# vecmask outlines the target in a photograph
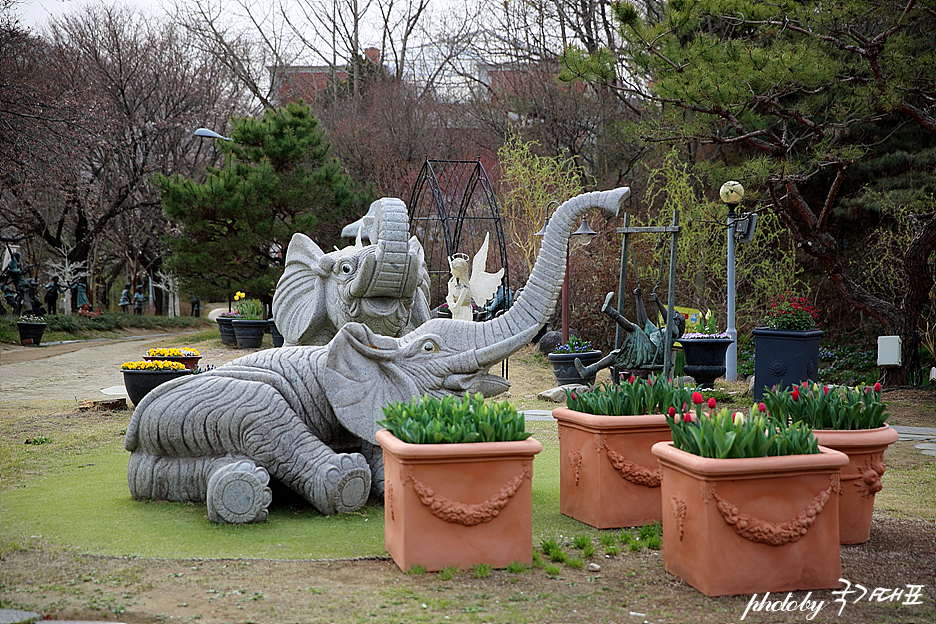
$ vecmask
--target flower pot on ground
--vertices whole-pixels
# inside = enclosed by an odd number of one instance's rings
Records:
[[[557,346],[554,352],[548,354],[547,358],[552,366],[558,385],[571,385],[575,384],[586,385],[592,385],[595,381],[594,375],[584,379],[575,367],[575,359],[579,358],[584,367],[599,361],[602,356],[601,351],[592,349],[591,343],[573,336],[565,343]]]
[[[235,307],[238,315],[232,322],[237,348],[261,348],[263,335],[269,330],[269,324],[263,313],[263,306],[259,299],[248,299],[244,292],[239,291],[234,295]]]
[[[42,317],[24,316],[17,321],[17,326],[21,345],[26,346],[40,346],[42,336],[45,330],[47,324]]]
[[[772,412],[787,413],[793,422],[802,422],[811,427],[820,445],[839,451],[847,455],[849,462],[842,470],[839,494],[839,531],[841,544],[860,544],[869,540],[875,496],[883,487],[881,479],[885,471],[884,454],[888,447],[899,439],[898,433],[884,422],[888,416],[881,401],[880,384],[864,389],[803,384],[796,388],[781,392],[767,391],[764,402]]]
[[[145,396],[156,387],[164,383],[171,381],[193,374],[193,370],[187,368],[179,362],[157,360],[155,361],[125,362],[121,368],[124,380],[124,385],[130,400],[135,407]]]
[[[761,400],[765,390],[775,387],[782,389],[791,387],[805,381],[817,382],[819,362],[819,341],[823,334],[818,328],[818,312],[807,299],[786,293],[774,299],[764,320],[765,326],[756,328],[752,332],[755,338],[755,383],[753,391],[755,400]]]
[[[716,379],[725,375],[726,371],[726,351],[733,341],[729,335],[692,333],[680,337],[678,341],[682,347],[685,357],[684,373],[692,377],[700,388],[712,389]]]
[[[655,442],[672,440],[666,417],[669,408],[689,402],[690,392],[659,377],[650,381],[637,378],[585,392],[567,392],[567,407],[555,408],[551,413],[558,423],[560,467],[560,513],[600,529],[639,526],[662,519],[660,488],[661,471],[651,448]]]
[[[222,344],[229,346],[236,346],[236,339],[232,323],[235,317],[237,318],[236,314],[232,315],[227,315],[228,313],[222,313],[216,320],[218,324]]]
[[[849,459],[838,451],[818,446],[810,430],[802,424],[791,425],[757,413],[757,407],[748,415],[726,411],[703,415],[700,410],[686,422],[685,414],[669,420],[674,441],[654,444],[652,451],[662,467],[663,535],[663,569],[710,596],[836,588],[840,586],[841,568],[838,540],[838,506],[839,472]]]
[[[507,403],[486,405],[478,394],[475,398],[419,399],[385,408],[386,419],[379,424],[390,427],[375,434],[383,450],[385,493],[385,547],[400,569],[406,571],[416,564],[434,572],[453,565],[465,570],[479,563],[502,569],[515,561],[532,565],[532,502],[531,487],[534,456],[542,450],[542,445],[523,431],[523,418]],[[425,408],[430,413],[426,419],[418,421]],[[442,440],[475,440],[446,443]],[[423,440],[419,444],[403,440]]]
[[[175,348],[154,348],[148,350],[147,355],[142,358],[146,361],[155,361],[160,360],[164,361],[179,362],[186,368],[191,370],[195,370],[201,357],[197,350],[185,348],[181,349]]]
[[[279,331],[275,324],[274,319],[268,319],[269,328],[269,332],[271,336],[272,342],[273,347],[282,347],[284,343],[284,337]]]
[[[236,341],[237,348],[261,348],[263,337],[268,328],[268,322],[264,320],[238,319],[233,319],[232,324]]]

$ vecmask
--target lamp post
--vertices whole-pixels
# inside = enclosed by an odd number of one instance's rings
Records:
[[[728,181],[722,185],[719,192],[721,200],[727,208],[727,332],[732,340],[726,354],[726,381],[737,381],[737,333],[735,325],[735,238],[736,208],[743,198],[744,192],[743,186],[738,181]]]
[[[567,243],[567,254],[565,270],[561,293],[561,324],[562,344],[566,343],[569,339],[570,300],[569,293],[569,268],[571,256],[571,249]],[[574,239],[580,246],[587,246],[597,234],[587,223],[586,219],[583,217],[579,227],[576,231],[571,234],[570,241]],[[553,204],[559,204],[555,201],[551,201],[547,206],[547,216],[543,227],[534,236],[540,237],[544,236],[549,222],[548,211],[549,207]]]
[[[234,139],[219,134],[207,128],[199,128],[194,131],[193,135],[200,138],[205,138],[218,139],[230,142]],[[231,292],[230,282],[230,278],[227,278],[228,304],[228,312],[232,312],[232,304],[230,290]]]

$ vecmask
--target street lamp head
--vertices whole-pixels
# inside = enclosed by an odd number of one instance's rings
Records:
[[[205,128],[199,128],[192,133],[197,137],[204,138],[220,139],[226,141],[231,141],[234,139],[227,137],[223,136],[209,129]]]
[[[534,234],[534,236],[541,237],[545,236],[548,227],[549,221],[549,220],[548,216],[545,220],[544,224],[540,230]]]
[[[744,195],[744,187],[738,182],[733,180],[724,183],[721,187],[719,193],[722,202],[730,206],[734,206],[740,203]]]
[[[597,234],[587,223],[584,217],[579,227],[576,231],[572,233],[572,237],[582,246],[587,246]]]

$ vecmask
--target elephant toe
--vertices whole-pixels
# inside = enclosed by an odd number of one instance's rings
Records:
[[[215,471],[208,480],[207,497],[208,517],[212,522],[238,524],[262,522],[267,518],[269,505],[272,499],[272,494],[269,485],[269,473],[262,467],[257,466],[251,461],[240,461],[223,466]]]
[[[315,481],[314,504],[319,511],[324,514],[347,513],[359,510],[366,504],[371,488],[371,472],[363,456],[357,453],[352,454],[336,454],[317,470]]]

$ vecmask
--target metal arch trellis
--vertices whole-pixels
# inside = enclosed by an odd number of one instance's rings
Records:
[[[487,270],[492,273],[504,267],[503,287],[509,292],[510,287],[505,238],[498,203],[487,174],[480,160],[435,160],[427,158],[416,180],[408,206],[411,234],[419,239],[424,249],[430,277],[431,291],[430,306],[436,307],[444,303],[449,275],[448,258],[458,252],[464,253],[471,257],[479,250],[486,233],[491,232],[491,245]]]

